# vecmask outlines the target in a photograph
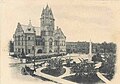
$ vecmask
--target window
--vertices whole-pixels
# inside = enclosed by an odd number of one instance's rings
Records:
[[[18,35],[18,45],[20,45],[20,35]]]
[[[38,41],[38,45],[40,45],[40,41]]]
[[[18,52],[20,52],[20,49],[18,47]]]
[[[30,37],[28,37],[28,40],[30,40]]]
[[[49,50],[50,53],[52,53],[52,50]]]
[[[49,48],[52,48],[52,42],[49,42]]]
[[[18,45],[20,45],[20,41],[18,41]]]
[[[54,45],[57,46],[57,41],[55,39]]]
[[[39,43],[37,41],[39,40],[36,40],[36,45]]]
[[[45,39],[42,40],[42,45],[45,46]]]
[[[50,37],[49,42],[49,48],[52,48],[52,45],[53,41]]]
[[[36,45],[40,45],[40,41],[38,40],[36,40]]]
[[[60,45],[58,40],[56,43],[57,47],[58,46]]]
[[[14,43],[16,45],[17,45],[15,40]]]
[[[22,39],[22,46],[23,44],[23,37]]]
[[[22,52],[23,54],[24,50],[22,47]]]
[[[30,29],[32,28],[28,28],[28,31],[32,30]]]
[[[30,53],[30,49],[28,49],[28,53]]]
[[[50,31],[48,32],[51,37],[53,34],[53,33],[54,32]]]
[[[53,32],[51,30],[51,35],[53,35]]]
[[[31,38],[34,40],[34,37]]]
[[[20,34],[18,37],[18,41],[20,41]]]
[[[52,12],[50,12],[50,15],[52,15]]]
[[[44,31],[41,32],[42,35],[46,35],[46,32]]]
[[[44,23],[44,19],[42,22]]]

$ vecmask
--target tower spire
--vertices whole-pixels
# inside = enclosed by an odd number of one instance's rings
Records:
[[[49,8],[48,3],[45,9],[48,10],[49,10]]]
[[[54,31],[54,20],[55,20],[53,16],[52,10],[51,9],[48,5],[48,3],[45,8],[43,8],[41,16],[40,20],[41,18],[41,27],[50,26]],[[49,29],[50,29],[50,28],[49,27]]]
[[[46,7],[49,8],[48,3]]]

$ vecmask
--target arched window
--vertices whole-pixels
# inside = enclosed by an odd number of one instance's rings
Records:
[[[18,37],[18,45],[20,45],[20,34]]]
[[[36,41],[36,45],[38,45],[38,40],[36,39],[35,43]]]
[[[50,53],[52,53],[52,50],[49,50]]]
[[[56,47],[57,45],[57,41],[55,39],[54,44]]]
[[[20,35],[18,35],[18,41],[20,41]]]
[[[45,46],[45,39],[43,37],[42,42],[42,46]]]
[[[23,44],[23,37],[22,39],[22,46]]]
[[[53,39],[51,37],[49,40],[49,48],[52,48],[53,44]]]
[[[36,52],[38,53],[42,53],[42,49],[40,49]]]

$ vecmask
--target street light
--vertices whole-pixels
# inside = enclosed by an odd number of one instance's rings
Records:
[[[34,58],[33,56],[34,60],[33,62],[34,64],[34,71],[36,71],[35,66],[35,46],[33,44],[32,49],[34,52],[33,51],[34,54]]]
[[[59,41],[60,37],[58,35],[58,56],[60,54],[59,50],[60,48]]]

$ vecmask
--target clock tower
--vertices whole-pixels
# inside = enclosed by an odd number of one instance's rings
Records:
[[[54,34],[53,36],[54,32],[54,24],[55,18],[54,20],[53,14],[51,8],[49,8],[48,4],[45,9],[43,8],[40,20],[41,20],[41,35],[43,39],[43,45],[44,43],[43,47],[43,51],[46,53],[54,53]]]

